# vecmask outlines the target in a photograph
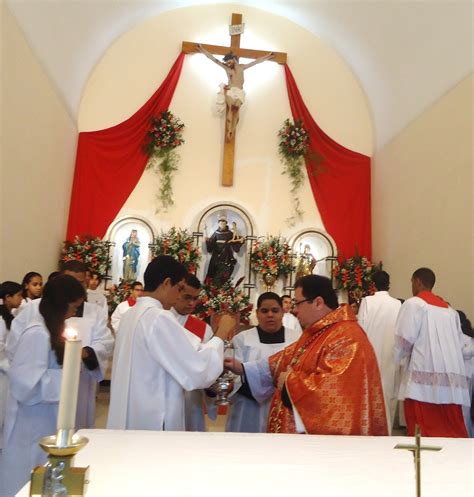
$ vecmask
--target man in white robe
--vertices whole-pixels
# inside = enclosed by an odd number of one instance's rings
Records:
[[[389,274],[384,271],[378,271],[371,276],[377,290],[374,295],[366,297],[362,299],[357,317],[360,325],[366,331],[367,336],[373,347],[376,355],[381,375],[389,431],[391,435],[398,399],[398,393],[396,389],[396,368],[393,356],[393,349],[395,341],[395,323],[402,303],[389,295],[390,279]]]
[[[94,428],[97,384],[103,380],[113,348],[114,340],[110,331],[107,327],[106,315],[100,307],[95,304],[84,302],[75,317],[68,318],[65,325],[74,327],[83,343],[83,349],[76,419],[76,429]],[[39,315],[39,306],[41,299],[36,299],[26,305],[24,310],[13,320],[11,330],[8,336],[6,351],[10,360],[15,352],[18,342],[27,325],[31,320]],[[62,273],[73,277],[85,286],[87,267],[80,261],[69,261],[64,263]]]
[[[195,275],[188,274],[185,279],[183,290],[173,307],[172,311],[176,318],[179,324],[192,333],[192,343],[195,343],[195,338],[199,339],[199,343],[207,343],[213,336],[212,328],[206,323],[200,319],[192,315],[194,311],[200,296],[201,283]],[[213,420],[217,414],[217,410],[212,399],[206,396],[204,390],[198,389],[199,390],[185,391],[185,425],[186,431],[205,431],[204,404],[208,413]]]
[[[116,334],[119,328],[120,321],[126,312],[127,312],[135,305],[138,298],[142,295],[143,291],[143,286],[141,282],[135,281],[131,287],[131,293],[129,297],[124,301],[119,304],[115,309],[111,316],[111,324]]]
[[[301,334],[302,333],[302,329],[299,321],[294,314],[291,313],[292,308],[293,306],[292,299],[290,295],[284,295],[280,298],[282,298],[283,315],[283,319],[282,323],[285,328],[292,329]]]
[[[110,405],[107,427],[111,429],[181,430],[185,429],[184,400],[184,391],[209,387],[223,371],[223,340],[234,326],[234,320],[228,316],[224,316],[214,337],[207,344],[200,344],[197,338],[191,344],[192,335],[179,324],[170,309],[176,302],[182,290],[186,272],[183,266],[170,256],[159,256],[149,263],[144,275],[145,289],[143,297],[139,298],[137,303],[123,318],[118,332],[113,362]]]
[[[236,359],[242,362],[256,361],[266,359],[297,340],[302,333],[282,325],[283,315],[282,300],[276,293],[267,292],[260,295],[258,300],[256,314],[258,321],[258,326],[241,332],[233,338]],[[263,433],[267,431],[267,421],[271,398],[259,403],[253,396],[247,384],[242,384],[239,376],[235,382],[232,398],[232,407],[227,421],[226,432],[240,432]]]
[[[397,362],[404,362],[399,393],[399,399],[404,401],[405,414],[409,436],[414,435],[415,425],[419,425],[423,436],[448,437],[468,437],[463,417],[462,406],[470,406],[470,399],[464,363],[462,333],[458,314],[442,299],[431,292],[436,280],[434,272],[427,268],[420,268],[412,274],[412,290],[414,297],[407,299],[401,307],[396,325],[395,350],[395,358]]]

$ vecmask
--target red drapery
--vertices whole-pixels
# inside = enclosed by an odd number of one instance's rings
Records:
[[[340,145],[323,132],[317,125],[304,103],[289,67],[285,64],[285,73],[288,93],[293,119],[302,121],[303,125],[310,135],[310,146],[312,151],[323,158],[319,170],[315,172],[315,164],[310,161],[306,161],[308,176],[315,200],[326,229],[336,242],[340,257],[350,257],[357,253],[371,258],[371,181],[370,158],[362,154],[350,150]]]
[[[76,235],[86,234],[101,237],[105,235],[107,229],[135,187],[143,173],[148,157],[143,151],[143,143],[152,117],[168,109],[179,79],[185,55],[181,53],[175,62],[166,78],[158,89],[152,96],[135,114],[125,121],[108,129],[79,133],[75,172],[70,206],[67,236],[70,240]]]

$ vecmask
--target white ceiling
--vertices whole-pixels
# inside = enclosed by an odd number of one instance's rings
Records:
[[[166,10],[185,6],[209,3],[226,3],[250,5],[289,18],[312,32],[338,51],[353,69],[368,97],[375,122],[378,146],[385,144],[425,109],[472,71],[473,5],[470,0],[366,0],[282,1],[274,0],[217,2],[141,0],[5,0],[30,45],[60,94],[72,116],[76,118],[83,88],[94,66],[113,41],[139,23]]]

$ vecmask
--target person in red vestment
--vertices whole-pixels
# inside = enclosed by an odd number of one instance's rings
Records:
[[[273,433],[295,433],[349,435],[388,435],[384,400],[380,375],[374,351],[363,330],[357,323],[356,317],[348,305],[338,305],[337,297],[329,279],[318,275],[309,275],[297,280],[295,288],[295,311],[304,331],[298,341],[270,357],[267,362],[241,363],[234,360],[226,360],[226,366],[247,381],[255,398],[263,400],[273,393],[267,431]]]

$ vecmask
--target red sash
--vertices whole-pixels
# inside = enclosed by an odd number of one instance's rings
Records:
[[[194,334],[202,341],[205,335],[206,327],[207,326],[205,322],[195,317],[196,316],[189,315],[184,325],[186,329]]]
[[[128,303],[130,307],[133,307],[136,303],[136,299],[132,297],[129,297],[127,300]]]
[[[420,292],[415,296],[418,297],[425,301],[428,304],[440,307],[447,308],[449,307],[447,303],[440,297],[434,294],[430,291],[425,290]]]

